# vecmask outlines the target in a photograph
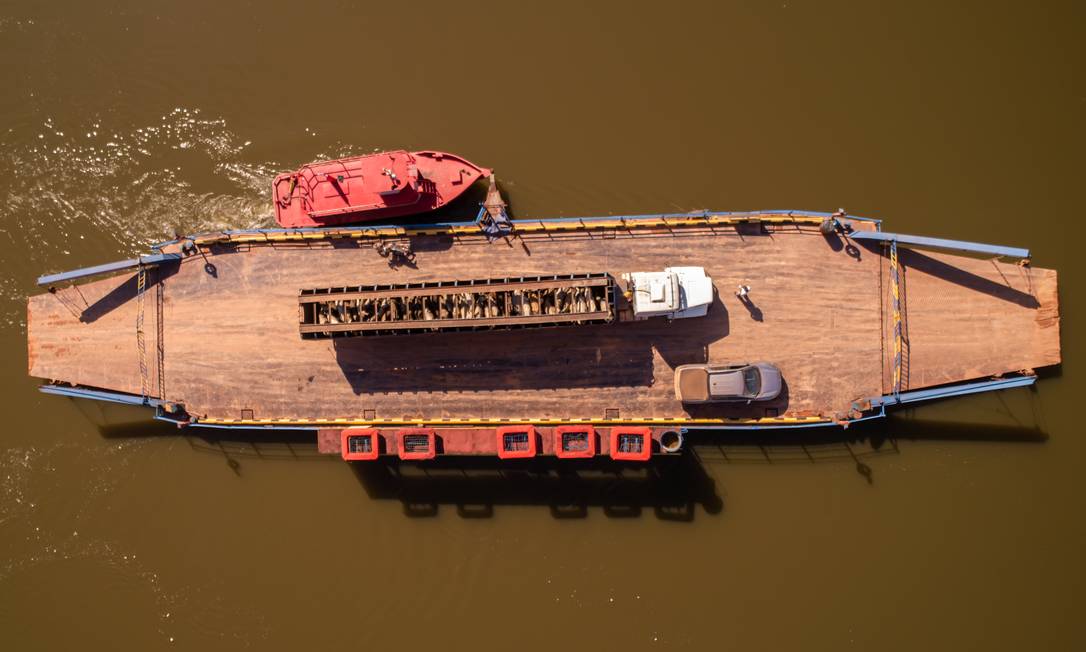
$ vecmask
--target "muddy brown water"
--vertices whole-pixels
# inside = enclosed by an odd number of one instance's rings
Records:
[[[1082,5],[1070,3],[640,3],[385,3],[71,2],[0,4],[0,416],[0,645],[2,649],[533,649],[1082,649],[1086,494],[1080,474],[1084,452],[1079,373],[1084,119]],[[446,149],[496,168],[518,217],[623,214],[701,209],[838,208],[886,220],[887,230],[1028,246],[1037,264],[1061,270],[1064,366],[1030,389],[949,401],[904,412],[866,428],[782,436],[691,437],[692,453],[674,464],[618,473],[613,467],[498,466],[486,463],[358,469],[317,455],[304,437],[184,432],[148,424],[142,412],[40,395],[25,374],[25,303],[37,274],[127,257],[178,231],[268,225],[270,177],[311,159],[398,147]]]

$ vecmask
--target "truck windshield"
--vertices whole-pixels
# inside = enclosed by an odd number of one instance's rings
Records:
[[[755,397],[760,391],[760,374],[756,367],[750,367],[744,371],[744,384],[745,394],[749,397]]]

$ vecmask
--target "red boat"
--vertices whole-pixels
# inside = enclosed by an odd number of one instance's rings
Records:
[[[284,227],[319,227],[416,215],[436,209],[454,200],[482,176],[489,176],[491,172],[453,154],[434,151],[407,152],[403,150],[308,164],[297,171],[278,175],[273,182],[273,193],[277,223]]]

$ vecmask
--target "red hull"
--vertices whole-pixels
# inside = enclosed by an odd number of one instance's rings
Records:
[[[401,459],[432,459],[436,457],[465,455],[494,456],[502,459],[552,456],[568,459],[590,459],[603,456],[618,460],[647,462],[653,455],[678,453],[684,446],[680,428],[671,426],[640,427],[596,426],[582,424],[555,427],[547,426],[515,425],[498,428],[482,427],[444,427],[422,428],[411,427],[349,428],[343,429],[317,428],[318,452],[326,454],[338,454],[348,461],[375,460],[383,456],[397,456]],[[511,455],[501,450],[502,431],[530,432],[531,444],[528,450]],[[561,434],[565,432],[583,432],[588,435],[589,448],[577,452],[563,451]],[[636,453],[622,450],[616,443],[618,435],[632,433],[644,435],[646,444]],[[372,437],[368,446],[355,450],[348,444],[351,437]],[[423,439],[410,451],[404,450],[404,435],[417,436]]]
[[[443,152],[425,151],[415,152],[393,151],[357,157],[312,163],[295,172],[280,174],[273,182],[273,197],[277,223],[284,227],[319,227],[403,217],[432,211],[454,200],[479,178],[490,174],[490,170],[476,166],[463,158]]]

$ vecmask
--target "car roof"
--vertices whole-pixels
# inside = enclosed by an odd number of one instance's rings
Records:
[[[708,383],[709,394],[714,397],[733,396],[743,396],[745,388],[742,369],[730,369],[732,370],[716,371],[709,374]]]

